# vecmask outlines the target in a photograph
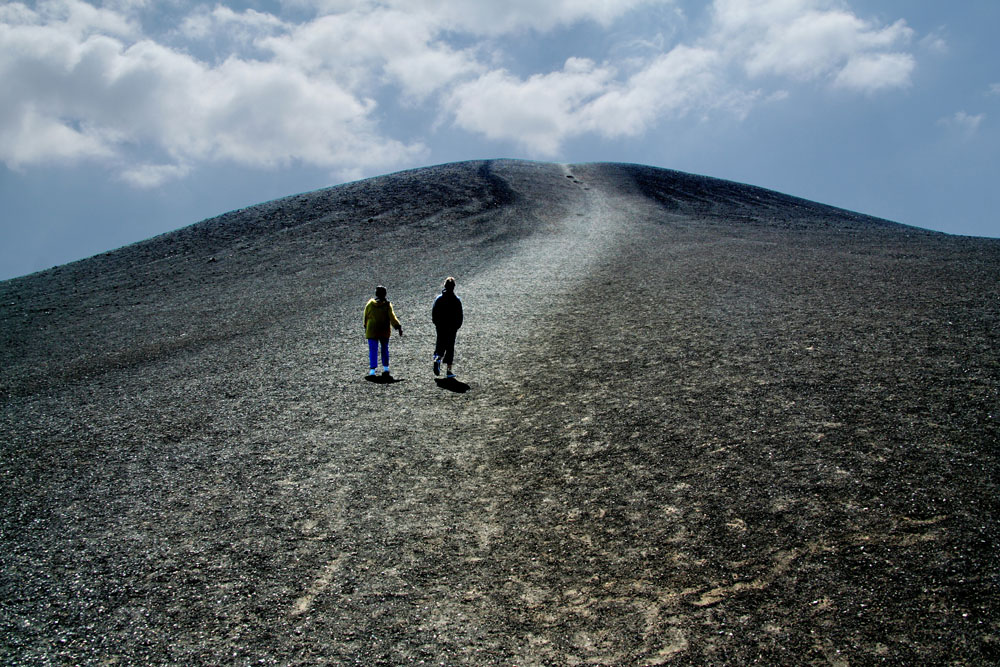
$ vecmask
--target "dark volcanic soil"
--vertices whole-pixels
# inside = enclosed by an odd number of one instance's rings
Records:
[[[1000,662],[1000,560],[997,523],[1000,423],[1000,242],[926,232],[737,184],[633,165],[559,165],[501,161],[448,165],[387,176],[263,204],[72,265],[0,284],[0,662],[7,664],[345,664],[544,665],[763,664],[986,664]],[[459,384],[437,384],[431,372],[430,302],[448,274],[456,276],[467,314],[458,342]],[[407,336],[392,342],[394,383],[369,383],[360,311],[377,281],[386,284]]]

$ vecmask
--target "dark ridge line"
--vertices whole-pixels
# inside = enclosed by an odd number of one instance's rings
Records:
[[[476,173],[487,182],[490,194],[495,206],[506,206],[515,203],[518,198],[516,193],[503,178],[495,174],[493,170],[494,160],[485,160]]]
[[[558,163],[504,158],[452,162],[403,170],[282,197],[226,212],[149,238],[37,272],[0,281],[0,285],[44,274],[57,274],[65,270],[86,272],[86,262],[118,254],[123,261],[147,262],[182,254],[211,261],[214,255],[245,240],[319,222],[340,225],[376,221],[381,213],[402,205],[406,198],[447,195],[443,209],[469,202],[455,187],[448,188],[446,180],[455,175],[483,179],[488,209],[517,204],[520,196],[497,171],[499,165],[554,165]],[[906,228],[911,233],[956,236],[908,225],[790,195],[759,186],[660,167],[625,162],[580,162],[569,167],[594,166],[609,173],[616,172],[629,176],[639,191],[668,211],[679,213],[692,210],[704,213],[707,206],[719,211],[736,205],[745,208],[737,216],[752,216],[755,206],[766,206],[772,209],[791,206],[814,215],[835,216],[843,220]],[[359,191],[380,182],[395,194],[367,203]],[[134,260],[121,254],[134,254]],[[254,214],[258,219],[247,222]]]

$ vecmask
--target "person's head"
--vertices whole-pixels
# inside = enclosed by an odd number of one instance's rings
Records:
[[[454,290],[455,286],[455,279],[452,277],[448,277],[445,281],[443,290],[449,292]]]
[[[387,295],[387,291],[385,287],[381,285],[378,285],[375,290],[375,294],[376,298],[381,299],[385,299]]]

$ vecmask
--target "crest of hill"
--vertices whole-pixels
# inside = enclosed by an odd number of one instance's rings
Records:
[[[441,256],[474,271],[513,251],[514,242],[544,230],[565,215],[591,187],[641,204],[651,217],[684,218],[725,225],[764,225],[790,229],[905,230],[903,226],[752,186],[648,166],[610,163],[567,165],[511,160],[489,160],[446,164],[400,172],[277,199],[232,212],[104,254],[0,284],[4,386],[17,393],[59,378],[74,378],[209,341],[225,339],[347,297],[357,301],[390,266],[394,275],[422,274]],[[587,183],[570,175],[575,169]]]
[[[261,246],[281,242],[301,245],[331,243],[320,250],[327,254],[370,241],[371,235],[406,227],[419,243],[427,240],[421,236],[442,231],[459,239],[494,242],[529,233],[542,208],[542,217],[551,217],[566,200],[560,189],[564,172],[560,165],[516,160],[488,160],[454,163],[408,170],[286,197],[236,210],[112,251],[12,281],[17,284],[31,283],[44,284],[120,278],[122,273],[143,272],[149,280],[172,273],[176,263],[188,259],[216,261],[241,255],[251,260]],[[715,178],[637,164],[597,163],[583,165],[599,176],[603,186],[648,199],[670,213],[738,223],[753,222],[800,227],[807,224],[879,227],[902,225],[757,187]],[[492,224],[500,213],[515,207],[521,218],[502,225]]]

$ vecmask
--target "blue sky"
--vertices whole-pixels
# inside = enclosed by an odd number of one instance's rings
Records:
[[[642,163],[741,181],[925,228],[960,234],[1000,237],[1000,45],[1000,3],[995,0],[713,0],[505,0],[253,0],[206,3],[188,0],[46,0],[0,3],[0,280],[82,258],[262,201],[402,169],[469,159],[508,157],[564,162],[619,161]]]

